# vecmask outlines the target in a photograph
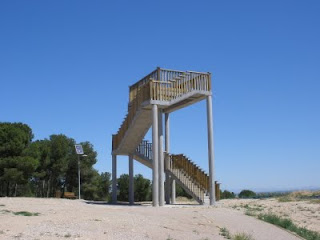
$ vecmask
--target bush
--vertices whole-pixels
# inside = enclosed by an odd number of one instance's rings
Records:
[[[122,174],[118,180],[118,191],[119,189],[118,200],[121,201],[128,201],[129,191],[129,175],[127,174]]]
[[[245,233],[239,233],[233,236],[233,240],[253,240],[253,237],[252,236]]]
[[[234,192],[230,192],[226,190],[223,191],[223,193],[220,189],[220,199],[231,199],[235,198],[235,196]]]
[[[134,200],[139,202],[140,201],[150,201],[152,198],[151,186],[151,182],[150,180],[143,177],[143,175],[139,174],[134,176]]]
[[[137,201],[147,201],[151,200],[152,196],[151,191],[151,183],[149,179],[144,178],[142,174],[136,174],[134,178],[134,200]],[[123,201],[128,201],[129,195],[129,175],[127,174],[122,174],[118,180],[118,187],[119,191],[118,200]]]
[[[176,183],[176,196],[179,197],[185,197],[189,199],[192,199],[192,195],[191,197],[180,185]]]
[[[239,195],[239,198],[252,198],[256,197],[256,193],[250,190],[242,190]]]

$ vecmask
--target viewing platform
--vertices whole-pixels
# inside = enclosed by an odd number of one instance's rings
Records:
[[[128,88],[129,94],[128,112],[123,121],[117,133],[112,136],[112,186],[113,192],[112,199],[115,204],[117,200],[117,155],[125,155],[129,157],[129,203],[133,204],[134,198],[133,175],[133,161],[135,160],[152,169],[152,194],[153,206],[164,206],[164,200],[167,204],[175,203],[175,185],[178,184],[191,196],[200,204],[207,204],[214,205],[215,199],[219,199],[219,184],[214,181],[213,129],[212,118],[212,107],[211,74],[207,72],[183,71],[171,70],[158,68]],[[175,111],[200,101],[206,99],[207,105],[208,139],[208,152],[209,174],[206,173],[185,155],[181,154],[174,154],[170,153],[170,140],[169,114]],[[152,126],[152,143],[144,139],[145,135]],[[163,133],[165,128],[165,139]],[[163,115],[165,119],[163,122]]]
[[[188,106],[204,99],[211,94],[211,73],[188,71],[181,71],[158,68],[131,86],[129,88],[129,96],[128,113],[125,118],[118,131],[117,134],[113,135],[112,141],[113,145],[112,150],[119,155],[126,155],[134,150],[142,140],[148,130],[151,126],[152,118],[149,112],[154,104],[165,113],[169,113]],[[134,134],[138,134],[138,138],[135,137],[136,141],[129,137],[130,133],[125,136],[130,128],[134,129]],[[128,143],[126,143],[126,138],[128,138]],[[121,147],[122,140],[124,142]]]

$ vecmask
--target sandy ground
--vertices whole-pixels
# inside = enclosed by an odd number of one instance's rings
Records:
[[[244,213],[248,211],[256,214],[265,213],[272,213],[284,218],[289,218],[296,224],[301,227],[304,227],[310,230],[315,231],[320,233],[320,203],[308,200],[304,201],[280,202],[274,198],[269,199],[258,200],[252,199],[245,199],[223,200],[220,201],[218,207],[223,208],[235,209]]]
[[[118,239],[198,239],[225,239],[220,234],[220,228],[226,227],[232,234],[241,233],[243,232],[249,234],[255,239],[276,240],[301,239],[277,227],[246,215],[240,210],[234,209],[231,201],[221,201],[217,206],[213,207],[194,205],[178,205],[156,208],[146,205],[133,206],[119,205],[109,205],[102,203],[92,203],[81,200],[51,199],[21,198],[0,198],[0,239]],[[18,216],[13,213],[19,211],[26,211],[40,214],[37,216]]]

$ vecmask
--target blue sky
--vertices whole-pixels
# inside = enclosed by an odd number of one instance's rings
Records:
[[[157,3],[153,1],[4,1],[0,1],[0,121],[23,122],[29,124],[37,139],[47,138],[51,134],[62,133],[79,141],[89,140],[98,152],[98,163],[94,166],[100,171],[111,171],[111,135],[117,131],[127,111],[128,87],[158,66],[171,69],[205,71],[212,72],[213,78],[216,174],[224,189],[237,190],[247,188],[262,190],[275,190],[311,187],[320,187],[320,43],[320,1],[162,1]],[[172,143],[171,149],[173,153],[184,153],[207,171],[206,107],[204,101],[174,113],[171,117]],[[119,174],[129,171],[127,157],[119,157]],[[135,164],[135,172],[150,177],[152,171],[139,164]]]

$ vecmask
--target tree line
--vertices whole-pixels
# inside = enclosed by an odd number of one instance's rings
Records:
[[[32,130],[27,124],[3,122],[0,125],[0,197],[6,196],[11,197],[19,196],[38,197],[56,197],[56,193],[71,192],[78,193],[78,156],[75,150],[75,140],[62,134],[53,134],[47,139],[32,141],[34,137]],[[99,173],[93,166],[97,161],[97,154],[90,142],[81,142],[86,157],[81,157],[81,197],[90,200],[102,200],[106,201],[110,200],[111,192],[111,174],[108,172]],[[150,180],[145,178],[140,174],[134,175],[134,195],[135,201],[148,201],[152,199],[152,195],[151,191],[152,187]],[[129,176],[123,173],[117,181],[118,185],[118,199],[121,201],[128,201]],[[185,195],[184,191],[178,188],[178,195]]]
[[[62,134],[53,134],[48,139],[32,141],[33,137],[32,129],[28,125],[21,123],[0,123],[0,196],[23,196],[46,197],[55,197],[57,191],[77,192],[78,188],[78,178],[77,171],[78,167],[77,156],[74,148],[75,140]],[[81,158],[81,188],[82,194],[85,199],[94,199],[105,200],[109,198],[111,181],[109,172],[100,173],[92,167],[96,162],[97,153],[89,141],[80,143],[87,156]]]

